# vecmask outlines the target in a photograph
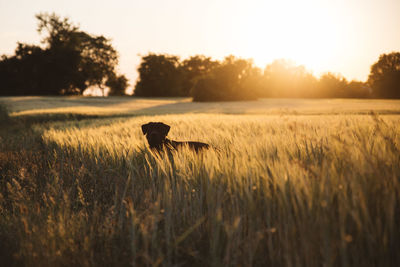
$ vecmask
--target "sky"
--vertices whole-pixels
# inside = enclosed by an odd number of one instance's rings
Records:
[[[37,23],[34,15],[42,12],[55,13],[62,17],[68,17],[84,31],[96,35],[102,35],[112,40],[112,44],[120,56],[119,72],[128,76],[133,86],[138,76],[137,71],[142,56],[150,52],[177,55],[184,59],[194,55],[201,54],[220,60],[231,54],[243,58],[252,58],[257,66],[263,68],[276,59],[287,59],[304,66],[316,76],[328,71],[342,75],[349,80],[367,80],[371,64],[376,62],[381,54],[400,50],[400,0],[275,0],[271,1],[261,0],[195,0],[114,0],[110,1],[98,0],[0,0],[0,54],[12,55],[18,42],[40,44],[41,37],[36,31]]]

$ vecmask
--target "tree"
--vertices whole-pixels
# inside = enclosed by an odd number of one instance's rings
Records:
[[[38,32],[43,35],[42,43],[43,47],[19,43],[14,56],[8,57],[3,56],[0,62],[0,69],[4,75],[0,74],[0,78],[6,77],[7,82],[0,85],[0,94],[6,94],[13,95],[17,94],[44,95],[69,94],[81,94],[87,87],[95,85],[103,89],[108,78],[115,74],[115,67],[118,62],[118,54],[112,46],[109,40],[102,36],[95,36],[79,30],[79,27],[72,24],[68,18],[61,18],[54,14],[42,13],[35,16],[38,20]]]
[[[259,92],[261,77],[261,71],[257,68],[253,66],[252,60],[238,59],[233,56],[228,56],[222,63],[212,69],[209,73],[198,80],[194,87],[193,94],[193,101],[226,101],[249,100],[254,100],[259,96]]]
[[[330,98],[340,98],[347,97],[347,95],[348,83],[346,79],[340,75],[328,72],[322,75],[319,80],[318,87],[318,92],[317,97]]]
[[[347,95],[344,97],[355,98],[367,98],[371,97],[372,89],[364,82],[356,81],[352,80],[347,86]]]
[[[315,96],[317,80],[313,75],[306,70],[304,66],[299,66],[288,60],[281,59],[274,61],[265,67],[263,78],[264,82],[264,86],[262,94],[263,97],[313,97]]]
[[[368,83],[371,87],[373,91],[373,96],[380,98],[400,98],[400,52],[393,52],[389,54],[384,54],[380,56],[378,61],[371,66],[371,70],[368,79]]]
[[[128,86],[128,79],[123,75],[118,75],[120,76],[114,75],[110,75],[106,83],[106,86],[110,88],[110,90],[108,94],[110,96],[121,96],[126,94],[126,89]]]
[[[39,20],[38,29],[39,34],[45,32],[45,36],[42,42],[47,44],[48,49],[56,54],[66,53],[67,54],[78,54],[77,62],[70,62],[70,68],[71,72],[69,76],[70,84],[64,89],[66,93],[73,93],[78,89],[77,93],[81,94],[83,90],[90,86],[96,85],[104,90],[105,82],[109,76],[115,75],[115,67],[118,62],[118,55],[116,51],[112,46],[109,40],[103,36],[95,36],[79,30],[79,28],[71,23],[68,18],[61,19],[57,15],[53,14],[41,13],[35,17]]]
[[[219,61],[213,61],[210,57],[206,57],[203,55],[197,55],[183,61],[180,65],[181,72],[182,78],[182,94],[186,96],[191,96],[191,91],[199,78],[210,73],[212,69],[219,65]]]
[[[182,76],[179,68],[180,62],[177,56],[151,54],[142,57],[142,62],[138,70],[139,74],[139,78],[135,88],[134,95],[137,96],[155,97],[176,96],[183,96],[182,87]]]

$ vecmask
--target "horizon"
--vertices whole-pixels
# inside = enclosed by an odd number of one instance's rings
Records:
[[[83,1],[58,1],[57,3],[47,0],[31,2],[25,0],[8,3],[0,0],[0,54],[11,55],[14,51],[18,42],[40,44],[41,37],[37,32],[35,14],[42,12],[55,13],[61,17],[67,17],[85,31],[91,34],[102,35],[112,40],[112,45],[120,54],[118,70],[130,80],[130,85],[134,86],[138,75],[137,70],[142,56],[149,53],[177,55],[182,59],[201,54],[219,61],[230,54],[240,58],[253,59],[255,65],[263,69],[269,64],[278,59],[286,59],[303,66],[317,77],[326,72],[338,73],[348,80],[366,81],[372,64],[376,62],[381,54],[400,50],[400,36],[398,32],[400,21],[396,16],[400,11],[400,1],[391,0],[377,1],[321,1],[309,0],[300,2],[287,0],[276,3],[255,0],[249,1],[215,1],[207,0],[200,3],[186,2],[182,0],[137,2],[125,1],[116,1],[111,5],[105,2]]]

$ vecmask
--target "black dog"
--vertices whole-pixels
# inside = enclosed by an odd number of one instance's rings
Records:
[[[209,145],[205,143],[199,142],[188,141],[184,142],[179,142],[167,139],[166,137],[170,129],[170,126],[165,124],[161,122],[150,122],[141,126],[143,133],[146,137],[149,144],[150,148],[159,151],[163,150],[164,148],[171,149],[176,149],[181,146],[187,145],[191,149],[195,150],[197,152],[203,149],[208,149]]]

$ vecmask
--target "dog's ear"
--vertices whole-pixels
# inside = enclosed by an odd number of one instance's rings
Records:
[[[166,137],[170,129],[170,126],[163,123],[160,123],[160,129],[161,133],[165,135]]]
[[[146,124],[145,124],[141,126],[143,134],[144,135],[146,135],[149,129],[150,124],[148,123]]]

